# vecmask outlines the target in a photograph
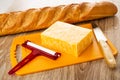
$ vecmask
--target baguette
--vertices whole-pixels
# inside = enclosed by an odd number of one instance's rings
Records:
[[[71,23],[75,23],[85,21],[91,20],[98,19],[110,16],[114,16],[117,12],[117,8],[113,3],[105,1],[101,1],[103,2],[84,2],[77,4],[62,5],[54,7],[47,7],[36,9],[30,9],[25,11],[21,11],[6,13],[0,14],[0,36],[11,34],[13,34],[17,33],[30,31],[37,30],[49,27],[52,24],[57,21],[61,21]]]

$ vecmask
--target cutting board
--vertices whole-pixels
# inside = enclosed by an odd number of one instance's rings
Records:
[[[54,69],[62,67],[80,63],[91,61],[99,59],[102,59],[103,58],[101,49],[100,48],[97,42],[95,36],[93,39],[93,43],[84,51],[83,52],[79,57],[74,57],[74,56],[62,53],[61,52],[62,56],[56,60],[53,60],[43,56],[39,56],[34,59],[23,67],[16,72],[17,75],[24,75],[26,74],[38,72],[47,70]],[[16,57],[16,49],[18,45],[21,46],[21,44],[25,42],[27,40],[29,40],[39,45],[41,44],[40,36],[41,32],[37,32],[32,34],[17,37],[15,38],[14,39],[11,46],[10,51],[10,58],[12,66],[13,67],[18,63]],[[22,59],[28,55],[31,51],[23,47],[22,48]],[[112,44],[110,40],[107,41],[111,48],[114,55],[118,54],[117,53],[117,50],[113,44]],[[91,24],[83,24],[85,25],[81,25],[81,27],[89,28],[92,29],[91,26]]]

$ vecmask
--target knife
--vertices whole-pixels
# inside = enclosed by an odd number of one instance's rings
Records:
[[[110,47],[107,42],[107,39],[104,35],[101,29],[94,23],[92,23],[93,31],[98,42],[100,46],[104,57],[106,61],[106,62],[110,68],[115,68],[116,66],[116,62],[114,57],[112,53],[112,51]]]

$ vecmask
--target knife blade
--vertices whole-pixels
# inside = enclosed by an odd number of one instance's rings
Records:
[[[100,28],[94,23],[92,23],[93,31],[98,42],[101,48],[102,52],[103,55],[106,61],[106,62],[110,68],[115,68],[116,66],[116,61],[112,53],[112,51],[108,43],[107,44],[107,39]]]

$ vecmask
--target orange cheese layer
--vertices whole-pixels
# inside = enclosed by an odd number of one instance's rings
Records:
[[[58,21],[52,25],[50,26],[52,27],[50,27],[43,32],[41,34],[41,42],[42,42],[41,44],[46,47],[50,49],[54,50],[58,52],[67,54],[71,54],[77,57],[79,56],[82,51],[83,51],[91,44],[92,40],[92,30],[85,28],[80,27],[70,24]]]

